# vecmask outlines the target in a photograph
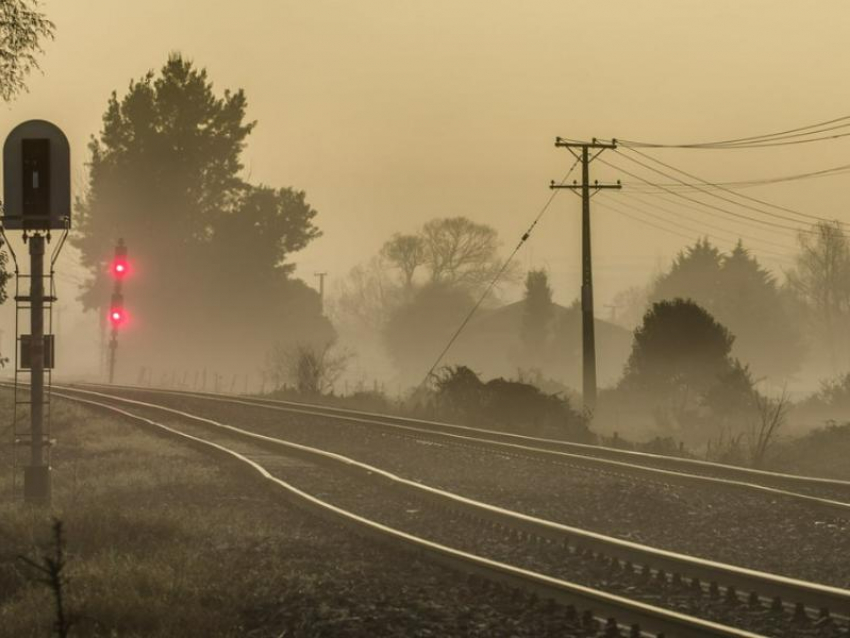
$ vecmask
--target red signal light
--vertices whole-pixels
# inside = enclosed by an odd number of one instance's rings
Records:
[[[115,308],[110,309],[108,317],[113,326],[117,328],[126,322],[127,318],[126,312],[123,308],[119,308],[115,307]]]
[[[127,275],[129,271],[129,265],[126,259],[120,258],[116,258],[112,263],[111,267],[111,271],[114,277],[120,279]]]

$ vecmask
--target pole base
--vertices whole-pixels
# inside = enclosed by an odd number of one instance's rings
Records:
[[[50,504],[52,491],[51,468],[48,466],[31,466],[24,468],[24,498],[25,502],[35,504],[46,505]]]

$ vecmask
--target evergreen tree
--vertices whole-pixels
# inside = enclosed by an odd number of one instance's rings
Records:
[[[206,73],[178,55],[172,55],[158,75],[151,72],[131,84],[126,96],[111,95],[100,135],[92,139],[88,188],[77,204],[77,230],[72,240],[93,275],[81,295],[86,308],[101,308],[108,303],[111,284],[105,266],[117,237],[126,239],[136,274],[125,288],[129,312],[138,319],[124,337],[143,363],[154,357],[167,364],[234,364],[255,369],[270,345],[284,333],[290,341],[328,341],[334,333],[320,313],[319,297],[301,282],[289,279],[292,267],[285,259],[320,234],[312,222],[317,212],[308,205],[303,191],[254,186],[242,180],[241,154],[254,123],[245,121],[246,98],[242,90],[216,95]]]
[[[721,272],[723,259],[720,251],[705,238],[700,240],[677,255],[669,272],[661,275],[656,281],[650,294],[650,302],[680,298],[692,298],[705,308],[715,307],[722,294]]]
[[[550,344],[551,338],[552,324],[555,314],[555,308],[552,298],[552,290],[549,285],[547,273],[543,270],[532,270],[527,273],[525,288],[521,329],[521,337],[525,350],[525,359],[533,366],[540,366]]]
[[[786,376],[799,369],[804,353],[804,346],[800,330],[791,317],[790,311],[773,275],[759,265],[757,260],[739,242],[729,254],[723,257],[721,269],[722,293],[710,311],[736,335],[735,355],[750,364],[760,375]]]
[[[650,293],[650,300],[657,301],[680,297],[693,299],[736,335],[735,355],[750,364],[757,375],[784,378],[799,369],[804,352],[804,344],[800,330],[793,318],[787,300],[771,274],[758,263],[740,241],[729,254],[723,254],[707,240],[703,239],[679,254],[669,271],[657,279]]]
[[[622,388],[643,392],[658,397],[668,397],[680,392],[700,396],[715,383],[720,375],[729,371],[732,365],[730,354],[735,337],[708,312],[693,301],[678,298],[671,301],[655,302],[647,313],[641,326],[635,331],[633,347],[621,383]]]

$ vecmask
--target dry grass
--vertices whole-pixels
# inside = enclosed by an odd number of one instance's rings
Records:
[[[314,520],[284,504],[258,482],[191,449],[126,423],[69,404],[55,405],[54,434],[59,443],[54,453],[54,503],[50,511],[34,509],[8,501],[8,471],[0,481],[0,636],[43,638],[52,635],[52,594],[16,556],[23,554],[36,558],[50,546],[52,516],[64,522],[68,566],[67,609],[78,618],[72,636],[169,637],[215,637],[246,636],[268,638],[455,636],[567,636],[564,621],[546,616],[527,598],[471,589],[462,578]],[[0,422],[8,422],[8,393],[0,391]]]
[[[54,502],[49,512],[9,502],[9,472],[2,474],[0,519],[0,636],[51,636],[51,594],[16,556],[23,554],[35,557],[50,544],[51,516],[63,520],[67,535],[69,608],[79,618],[74,635],[135,636],[206,636],[281,635],[279,603],[294,595],[312,600],[305,613],[311,622],[304,623],[305,605],[286,621],[287,636],[321,636],[322,616],[338,614],[317,600],[323,595],[315,578],[304,576],[306,564],[313,570],[327,544],[339,540],[334,529],[329,537],[317,533],[315,523],[276,503],[267,493],[233,474],[197,452],[118,421],[66,404],[54,414],[54,433],[60,442],[54,454]]]

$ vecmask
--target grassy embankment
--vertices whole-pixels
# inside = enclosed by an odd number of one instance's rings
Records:
[[[196,451],[123,422],[73,405],[56,403],[53,432],[59,443],[54,454],[54,503],[49,512],[9,502],[8,471],[3,471],[0,495],[0,636],[43,637],[51,635],[53,601],[50,590],[35,581],[34,572],[17,558],[21,553],[36,558],[50,547],[52,516],[63,520],[67,541],[68,609],[79,618],[74,636],[369,636],[498,635],[514,624],[472,596],[463,581],[404,555],[389,554],[376,545],[319,522],[286,505],[252,479]],[[2,423],[9,423],[9,393],[0,393]],[[514,612],[519,625],[528,602],[520,599]]]

